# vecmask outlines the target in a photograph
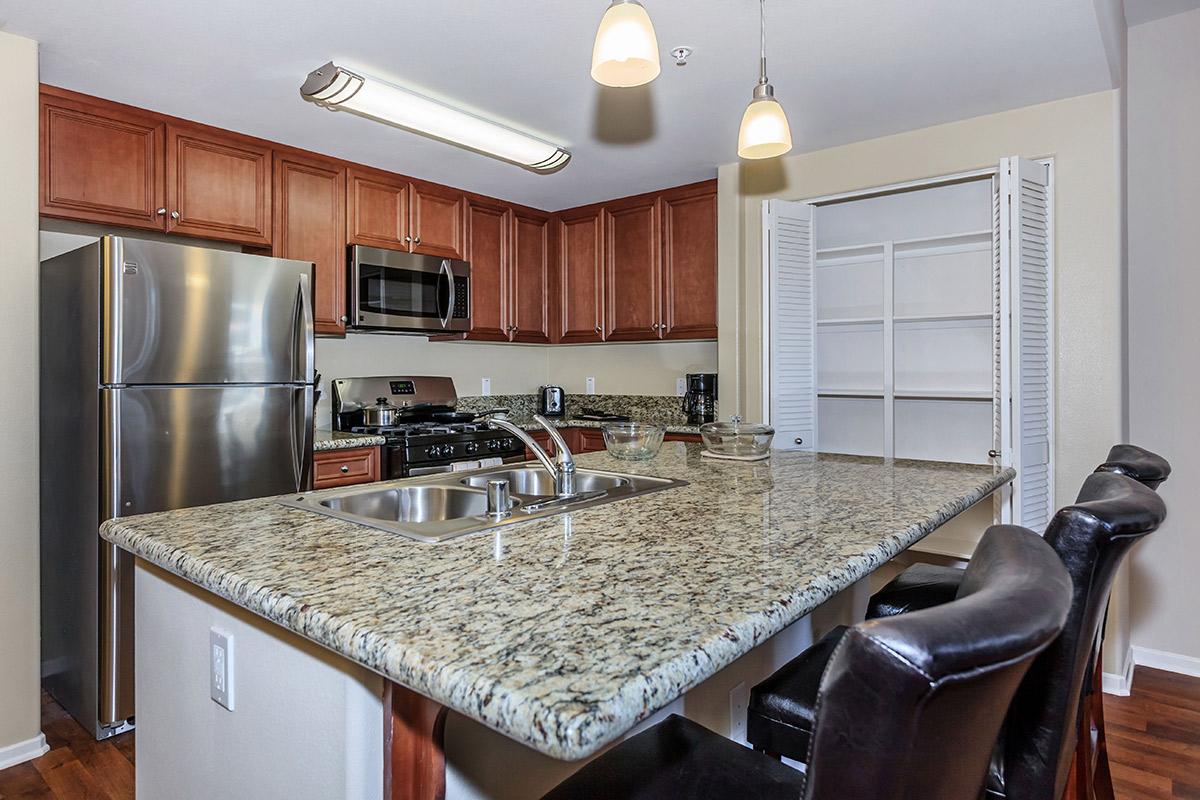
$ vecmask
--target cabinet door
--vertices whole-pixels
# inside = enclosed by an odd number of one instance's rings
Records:
[[[606,451],[606,446],[604,442],[603,433],[600,429],[592,428],[577,428],[578,443],[577,452],[584,453]]]
[[[274,165],[274,241],[272,254],[277,257],[314,262],[313,310],[316,333],[344,335],[346,322],[345,171],[335,163],[303,156],[277,153]]]
[[[460,192],[436,185],[416,183],[411,185],[412,215],[412,236],[411,251],[419,253],[456,259],[462,259],[465,252],[464,217],[464,198]]]
[[[508,280],[510,249],[511,211],[507,207],[482,201],[470,201],[468,205],[468,233],[469,242],[468,257],[471,264],[471,329],[466,338],[475,340],[509,341],[512,324],[509,320],[508,299],[509,295]]]
[[[560,217],[558,234],[559,266],[559,342],[592,342],[603,341],[602,308],[604,225],[602,210],[597,207],[565,213]]]
[[[409,218],[410,188],[409,182],[380,173],[369,172],[350,168],[347,173],[347,194],[349,243],[389,249],[409,250],[410,236]]]
[[[717,337],[717,225],[716,186],[712,182],[667,192],[662,195],[663,261],[663,335],[669,339],[692,339],[713,338]]]
[[[99,104],[95,106],[43,93],[41,101],[40,182],[40,213],[49,216],[165,231],[165,125],[149,116],[141,117]]]
[[[608,205],[605,210],[606,216],[605,280],[606,298],[607,340],[646,340],[659,338],[661,314],[661,251],[658,201],[654,196]]]
[[[236,136],[207,129],[167,125],[167,206],[169,211],[168,232],[261,245],[270,244],[271,225],[272,153],[270,149]]]
[[[548,216],[515,210],[513,224],[510,305],[510,317],[513,341],[545,343],[550,341],[549,302],[550,298],[549,241],[550,226]]]

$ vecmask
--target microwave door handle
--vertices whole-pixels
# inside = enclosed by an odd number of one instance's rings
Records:
[[[454,277],[447,260],[442,260],[441,267],[438,297],[440,306],[444,298],[444,308],[439,308],[440,321],[443,329],[448,328],[453,311]],[[445,288],[444,295],[441,287]]]

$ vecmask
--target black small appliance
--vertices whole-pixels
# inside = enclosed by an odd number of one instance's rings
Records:
[[[565,394],[563,388],[556,386],[541,386],[539,390],[539,412],[542,416],[558,418],[565,416]]]
[[[688,416],[688,424],[696,425],[715,421],[716,415],[717,391],[717,375],[713,373],[686,374],[686,384],[687,388],[683,404],[683,412]]]

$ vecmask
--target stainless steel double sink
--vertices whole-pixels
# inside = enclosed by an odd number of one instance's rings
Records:
[[[348,489],[335,493],[315,493],[296,496],[279,501],[284,505],[398,534],[424,543],[434,543],[480,531],[629,498],[686,484],[679,480],[582,469],[576,471],[576,493],[568,497],[555,497],[554,476],[539,465],[505,465],[484,470],[411,479],[383,486],[376,484]],[[512,504],[504,517],[488,513],[487,491],[488,481],[508,480]]]

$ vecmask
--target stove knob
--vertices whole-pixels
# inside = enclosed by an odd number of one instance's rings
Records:
[[[487,441],[487,449],[490,451],[496,451],[500,446],[499,440],[492,439]]]
[[[467,454],[474,454],[478,452],[479,448],[479,444],[476,442],[469,442],[465,445],[464,449]]]
[[[429,456],[435,456],[435,448],[433,446],[424,448],[424,455]]]
[[[511,449],[514,445],[514,440],[511,438],[505,438],[503,441],[503,447],[506,449]]]

